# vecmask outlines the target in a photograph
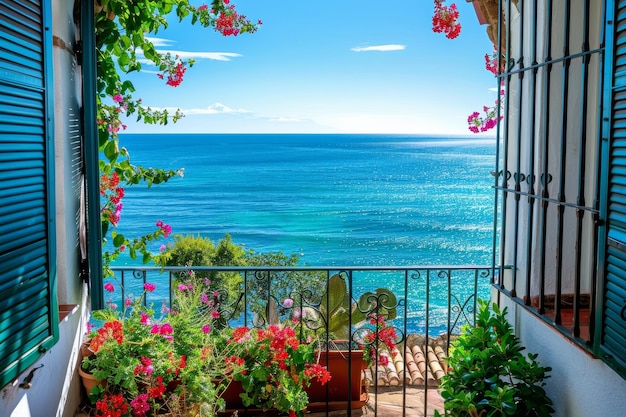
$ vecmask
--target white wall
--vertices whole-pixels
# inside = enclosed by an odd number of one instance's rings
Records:
[[[536,353],[541,364],[552,368],[551,377],[546,380],[546,392],[554,403],[555,412],[553,417],[614,417],[626,415],[626,381],[599,359],[595,359],[587,352],[559,334],[546,324],[505,297],[501,297],[500,306],[508,306],[509,318],[528,353]]]

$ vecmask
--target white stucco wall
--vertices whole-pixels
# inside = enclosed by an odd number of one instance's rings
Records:
[[[555,410],[554,417],[614,417],[626,415],[626,381],[599,359],[594,358],[587,352],[556,332],[542,321],[529,313],[506,297],[501,297],[500,304],[508,306],[509,318],[528,353],[536,353],[541,364],[552,368],[551,377],[546,380],[547,384],[545,388],[549,397],[553,400]]]
[[[89,309],[77,307],[75,311],[59,324],[60,337],[58,343],[50,350],[34,365],[11,384],[3,389],[0,395],[0,416],[5,417],[73,417],[80,402],[81,382],[77,375],[77,368],[79,361],[79,350],[82,334],[79,330],[85,328],[87,319],[84,312]],[[30,388],[26,389],[19,387],[32,369],[44,365],[33,374]],[[83,298],[80,305],[84,306],[88,305],[88,292],[86,286],[82,288]]]

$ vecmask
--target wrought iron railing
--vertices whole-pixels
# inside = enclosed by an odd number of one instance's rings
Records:
[[[433,408],[438,408],[436,386],[448,369],[445,363],[450,342],[463,326],[474,324],[477,299],[489,299],[492,279],[499,273],[491,267],[470,266],[324,267],[132,267],[112,267],[118,286],[105,302],[121,305],[122,301],[133,294],[141,293],[144,282],[156,284],[157,289],[144,300],[156,309],[161,305],[168,307],[172,299],[174,285],[192,272],[197,279],[210,279],[216,285],[215,300],[219,305],[224,325],[235,326],[261,327],[271,323],[291,321],[297,316],[301,335],[313,333],[330,347],[323,354],[328,355],[333,346],[332,339],[351,339],[346,348],[349,354],[365,345],[379,346],[379,340],[366,340],[363,335],[384,320],[384,325],[392,329],[397,351],[389,352],[390,364],[380,367],[377,354],[373,367],[362,372],[360,382],[348,375],[348,393],[351,385],[364,383],[369,385],[360,402],[349,398],[342,402],[332,402],[327,395],[319,407],[324,411],[343,407],[352,416],[351,410],[368,406],[375,415],[386,415],[388,407],[395,407],[401,415],[410,414],[413,407],[421,415],[433,415]],[[376,353],[387,354],[381,344]]]

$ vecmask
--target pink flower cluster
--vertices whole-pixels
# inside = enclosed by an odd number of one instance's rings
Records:
[[[200,14],[200,20],[207,23],[212,22],[215,26],[215,30],[225,36],[236,36],[241,33],[245,32],[249,33],[253,33],[257,30],[257,26],[262,24],[261,19],[254,25],[246,17],[245,15],[241,15],[235,10],[235,6],[230,4],[230,0],[223,0],[224,9],[216,11],[212,9],[210,10],[207,5],[201,5],[196,9]]]
[[[501,100],[497,99],[493,107],[484,106],[483,109],[484,114],[482,117],[479,112],[473,112],[468,118],[469,130],[474,133],[485,132],[497,126],[498,122],[503,119],[503,115],[497,116],[497,111],[501,104]]]
[[[156,222],[156,226],[161,229],[161,230],[163,233],[165,238],[167,238],[171,235],[172,231],[172,227],[169,225],[164,223],[160,220],[159,220]]]
[[[182,83],[184,75],[187,69],[183,62],[178,61],[175,65],[169,68],[163,73],[156,74],[160,79],[164,79],[165,76],[167,76],[166,84],[173,87],[177,87]]]
[[[502,96],[506,93],[503,87],[499,91],[500,96],[491,107],[487,106],[483,106],[483,115],[476,111],[468,116],[468,129],[474,133],[485,132],[496,127],[499,121],[503,119],[502,115],[498,116],[498,110],[502,108],[503,102]],[[497,47],[494,46],[493,52],[490,54],[485,54],[485,66],[486,70],[492,73],[496,76],[504,72],[505,68],[504,60],[499,59],[499,55]]]
[[[173,330],[172,326],[168,323],[165,323],[161,325],[157,324],[154,324],[151,329],[151,333],[154,334],[158,334],[170,341],[173,341],[173,335],[172,337]]]
[[[432,30],[436,33],[444,33],[448,39],[453,39],[459,36],[461,29],[461,25],[458,21],[459,13],[456,4],[453,3],[449,6],[442,5],[445,0],[434,0],[434,14],[432,20]]]
[[[133,416],[146,416],[146,413],[150,411],[150,404],[148,403],[149,395],[145,393],[137,395],[130,403],[133,410]]]
[[[485,54],[484,59],[485,57],[485,66],[486,70],[490,72],[496,76],[500,74],[505,72],[506,67],[506,63],[504,57],[499,58],[498,49],[494,44],[493,51],[489,54]],[[497,66],[500,64],[500,67]]]
[[[140,364],[137,365],[134,370],[134,375],[144,374],[147,375],[151,375],[153,371],[152,360],[148,357],[144,357],[142,356],[140,360]]]
[[[106,127],[107,131],[115,138],[120,130],[124,130],[128,127],[119,120],[119,114],[128,110],[128,105],[125,98],[120,94],[116,94],[111,97],[115,104],[107,106],[103,105],[101,107],[102,112],[101,114],[102,118],[96,121],[97,125]]]
[[[121,201],[125,194],[125,189],[119,185],[120,179],[116,171],[109,177],[105,172],[100,179],[100,194],[104,199],[101,210],[101,217],[105,220],[110,222],[115,227],[121,218],[121,211],[123,207]]]
[[[389,352],[393,352],[396,347],[396,341],[398,337],[394,327],[388,325],[385,315],[381,315],[369,314],[369,320],[370,324],[375,327],[368,329],[363,338],[362,345],[364,352],[364,360],[368,365],[377,364],[384,366],[388,365],[390,358],[386,355],[382,354],[382,350],[379,351],[379,346],[385,346]]]

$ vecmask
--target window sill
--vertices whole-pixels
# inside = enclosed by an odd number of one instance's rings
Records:
[[[78,309],[79,306],[76,304],[63,304],[59,305],[59,323],[66,321],[68,321],[70,316],[74,314]]]

